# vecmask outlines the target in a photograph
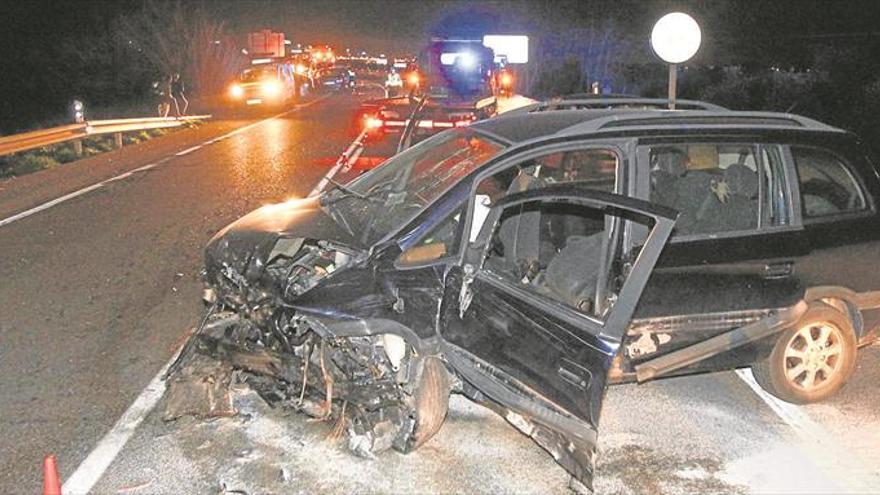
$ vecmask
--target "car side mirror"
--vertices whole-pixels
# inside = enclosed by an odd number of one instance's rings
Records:
[[[446,255],[447,251],[447,247],[445,243],[439,242],[429,244],[414,246],[401,253],[397,259],[397,263],[407,265],[424,263],[439,259]]]

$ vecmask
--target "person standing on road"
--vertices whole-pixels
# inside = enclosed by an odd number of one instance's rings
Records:
[[[171,84],[171,94],[174,101],[177,114],[178,117],[185,115],[188,108],[188,101],[185,96],[185,88],[183,80],[181,78],[179,73],[174,73]],[[181,101],[183,104],[182,112],[180,106]]]
[[[171,109],[173,103],[176,107],[176,102],[172,94],[172,75],[168,74],[157,81],[153,83],[153,90],[158,97],[157,111],[159,117],[167,117]]]

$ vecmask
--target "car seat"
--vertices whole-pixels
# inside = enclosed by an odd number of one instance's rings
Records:
[[[552,297],[562,300],[575,307],[585,310],[593,300],[601,266],[601,253],[604,231],[588,236],[572,236],[568,238],[565,246],[549,263],[540,282],[541,288]]]
[[[706,197],[698,215],[698,228],[700,232],[714,232],[748,230],[757,226],[757,213],[758,181],[756,172],[739,163],[731,165],[724,170],[723,181],[726,186],[726,190],[720,194],[715,192]]]

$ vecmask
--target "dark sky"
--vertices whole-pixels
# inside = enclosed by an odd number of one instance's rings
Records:
[[[328,38],[332,43],[382,47],[391,45],[410,47],[439,27],[462,30],[482,25],[497,32],[523,32],[536,36],[559,29],[597,24],[613,19],[622,35],[647,39],[653,22],[666,12],[680,10],[692,14],[702,24],[707,46],[717,58],[745,54],[749,57],[777,55],[781,58],[798,53],[802,43],[859,42],[864,35],[880,35],[880,0],[704,0],[700,1],[640,0],[593,1],[587,0],[511,1],[393,0],[257,1],[246,0],[234,2],[211,2],[221,16],[230,20],[230,26],[245,31],[262,24],[284,29],[291,38],[317,42]]]
[[[647,40],[652,23],[665,12],[679,10],[693,14],[703,27],[707,50],[717,59],[742,55],[783,58],[797,52],[802,43],[860,42],[865,36],[880,34],[880,0],[594,0],[470,1],[444,0],[202,0],[201,5],[239,34],[263,27],[284,30],[290,39],[379,49],[419,51],[415,45],[440,26],[461,30],[482,25],[496,32],[522,32],[536,36],[562,28],[590,25],[613,20],[622,35]],[[33,47],[42,43],[54,43],[79,33],[108,28],[113,17],[136,10],[145,0],[3,0],[0,56],[8,60],[26,58]]]
[[[244,33],[266,27],[284,31],[288,38],[298,41],[397,53],[418,53],[431,34],[459,35],[482,31],[511,34],[529,34],[534,40],[565,30],[613,25],[614,35],[631,44],[644,63],[654,61],[648,40],[653,22],[663,14],[675,10],[691,13],[701,25],[705,41],[694,62],[721,65],[735,63],[805,67],[812,63],[818,48],[866,45],[880,40],[880,0],[542,0],[520,1],[400,0],[180,0],[186,5],[200,4],[216,19],[221,21],[244,42]],[[163,0],[0,0],[0,15],[3,21],[0,37],[0,129],[8,129],[18,117],[13,113],[26,112],[43,100],[41,109],[33,111],[32,120],[74,97],[63,93],[68,69],[59,59],[57,46],[80,44],[92,34],[110,31],[115,17],[137,11],[146,1],[162,4]],[[101,50],[100,46],[76,48]]]
[[[444,17],[454,18],[445,23],[449,28],[460,29],[483,24],[499,32],[526,32],[534,35],[560,28],[598,23],[612,18],[622,31],[631,36],[647,37],[653,21],[665,12],[679,10],[693,14],[702,25],[708,44],[717,44],[735,52],[749,45],[766,54],[765,43],[782,49],[782,55],[799,42],[820,40],[822,35],[834,40],[848,37],[855,43],[866,33],[880,33],[880,0],[580,0],[483,1],[431,0],[201,0],[202,4],[219,19],[226,21],[232,30],[242,33],[262,27],[282,29],[291,39],[370,47],[401,46],[407,48],[444,23]],[[137,9],[145,0],[2,0],[4,27],[0,32],[3,55],[26,51],[30,44],[43,40],[51,42],[68,35],[96,29],[106,29],[113,16]]]

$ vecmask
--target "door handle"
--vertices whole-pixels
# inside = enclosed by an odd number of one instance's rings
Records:
[[[586,390],[588,389],[592,379],[592,374],[588,369],[568,359],[563,358],[560,363],[558,370],[559,376],[565,381],[581,389]]]
[[[792,276],[794,263],[790,261],[785,262],[773,263],[765,264],[763,272],[763,277],[766,279],[777,279]]]

